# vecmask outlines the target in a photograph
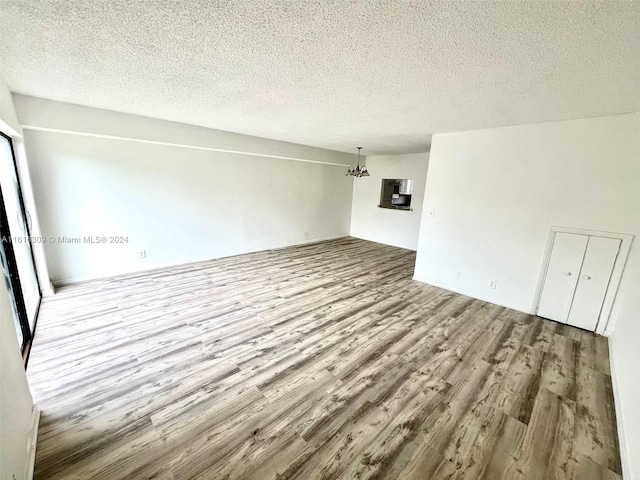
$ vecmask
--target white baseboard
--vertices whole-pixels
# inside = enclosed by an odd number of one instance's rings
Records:
[[[380,244],[392,246],[394,247],[412,251],[415,252],[417,251],[417,248],[391,243],[386,242],[381,240],[377,238],[368,237],[359,235],[356,235],[352,233],[350,236],[352,237]]]
[[[99,276],[95,276],[89,275],[63,278],[52,281],[55,288],[70,285],[96,280],[103,280],[124,275],[149,272],[165,268],[201,263],[221,258],[225,258],[234,256],[263,251],[273,250],[332,240],[349,237],[349,235],[341,235],[324,237],[309,239],[294,243],[276,244],[264,247],[260,247],[255,249],[244,249],[224,255],[199,260],[180,263],[161,263],[146,268],[130,270],[124,270],[120,272]]]
[[[531,314],[531,312],[523,310],[523,309],[510,305],[499,303],[492,299],[478,295],[474,293],[467,292],[463,290],[454,288],[449,285],[440,284],[436,282],[419,277],[414,275],[413,280],[429,285],[456,293],[496,305],[507,308],[527,314]]]
[[[636,480],[630,472],[628,450],[625,442],[624,425],[622,421],[623,416],[622,406],[619,400],[619,395],[618,382],[616,374],[615,362],[612,356],[613,349],[611,343],[611,337],[608,338],[609,350],[610,368],[614,401],[619,447],[621,459],[622,473],[622,477],[626,480]]]
[[[54,285],[51,281],[47,281],[47,285],[41,285],[41,292],[43,297],[46,297],[55,295],[55,289]]]
[[[273,250],[315,243],[343,238],[348,238],[350,235],[342,235],[332,236],[316,238],[312,239],[307,239],[300,242],[292,243],[285,243],[267,247],[266,248],[252,249],[244,251],[234,255],[238,255],[248,253],[252,253],[262,251]]]
[[[31,421],[30,429],[27,446],[27,461],[26,470],[27,479],[31,480],[33,476],[35,464],[35,459],[37,440],[40,415],[40,411],[35,404],[32,408]]]

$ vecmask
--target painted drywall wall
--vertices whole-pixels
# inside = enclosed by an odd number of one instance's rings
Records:
[[[611,366],[616,404],[616,413],[624,474],[624,478],[630,480],[640,480],[640,460],[637,454],[640,450],[640,409],[638,409],[638,398],[640,398],[640,375],[638,375],[638,365],[640,360],[640,296],[637,292],[640,288],[640,261],[630,262],[625,272],[631,285],[634,285],[635,291],[628,289],[619,296],[620,304],[616,326],[609,340]]]
[[[0,478],[21,480],[29,478],[30,453],[28,448],[31,440],[32,416],[35,412],[35,408],[28,384],[21,356],[5,282],[3,277],[0,281]]]
[[[228,151],[247,152],[262,155],[302,158],[320,162],[346,165],[355,164],[356,155],[239,134],[179,123],[59,102],[14,93],[13,98],[21,126],[73,132],[130,138],[142,141],[156,141],[193,147],[212,148]]]
[[[22,131],[14,107],[12,95],[4,83],[0,79],[0,131],[6,135],[11,136],[22,134]]]
[[[33,415],[36,411],[29,388],[21,356],[5,279],[0,274],[0,325],[0,478],[21,480],[29,478],[30,453],[28,449],[31,437]],[[20,132],[7,88],[0,81],[0,131],[10,136]],[[6,125],[12,125],[11,130],[6,129]]]
[[[49,240],[44,246],[53,283],[65,283],[273,248],[349,235],[353,179],[344,176],[345,165],[353,162],[353,155],[288,144],[185,125],[16,95],[16,108],[25,133],[25,141],[42,231]],[[228,149],[278,157],[299,157],[310,162],[232,153]],[[107,243],[87,243],[94,242],[105,236]],[[147,253],[144,259],[138,258],[141,251]]]
[[[351,236],[413,250],[417,249],[418,239],[429,156],[429,152],[400,155],[370,156],[366,157],[366,164],[371,176],[360,178],[354,180],[353,201],[351,220]],[[414,180],[414,188],[412,198],[412,205],[413,211],[392,210],[379,208],[382,179],[389,178],[410,178]]]
[[[550,224],[636,235],[626,264],[639,265],[640,259],[640,113],[623,115],[435,135],[433,139],[424,203],[415,273],[416,279],[526,312],[532,312],[536,287],[543,265],[543,253]],[[612,355],[623,405],[635,401],[638,380],[630,366],[640,362],[637,311],[628,306],[622,309],[621,298],[628,305],[637,305],[640,290],[637,279],[627,268],[622,278],[606,331],[613,332]],[[637,421],[626,419],[624,409],[620,420],[625,426],[625,436],[621,442],[629,452],[640,451]],[[490,280],[497,280],[497,289],[488,288]],[[639,469],[636,455],[631,461],[635,462],[635,473]],[[426,213],[435,210],[433,218]]]

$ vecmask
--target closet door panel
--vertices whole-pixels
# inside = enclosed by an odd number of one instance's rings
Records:
[[[537,313],[538,316],[566,323],[569,311],[578,280],[578,276],[589,238],[587,235],[564,233],[558,232],[555,236],[551,254]]]
[[[568,324],[585,329],[595,331],[619,249],[621,241],[619,239],[591,236],[589,239],[569,315]]]

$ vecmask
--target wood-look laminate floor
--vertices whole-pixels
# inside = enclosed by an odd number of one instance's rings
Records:
[[[343,479],[617,479],[621,472],[606,341],[603,337],[412,281],[414,252],[355,239],[343,239],[239,256],[61,288],[55,297],[44,299],[27,375],[42,413],[35,470],[36,479]]]

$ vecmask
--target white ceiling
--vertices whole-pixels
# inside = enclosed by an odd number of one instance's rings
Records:
[[[640,3],[632,1],[579,2],[547,1],[453,2],[406,1],[202,0],[74,0],[0,0],[0,63],[2,77],[12,91],[52,99],[349,152],[363,145],[367,154],[423,151],[429,148],[431,134],[436,133],[640,111]]]

